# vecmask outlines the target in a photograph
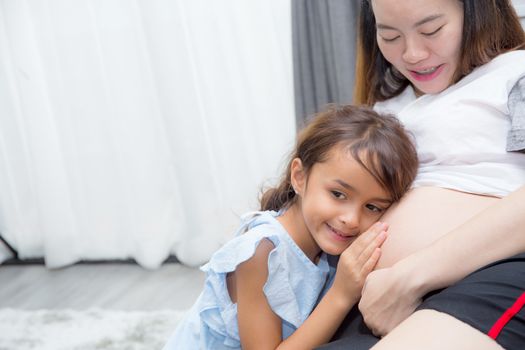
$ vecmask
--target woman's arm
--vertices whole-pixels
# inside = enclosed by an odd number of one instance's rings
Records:
[[[267,258],[274,246],[269,242],[264,241],[259,245],[254,256],[239,266],[236,271],[236,286],[239,332],[243,349],[311,349],[329,341],[350,309],[359,299],[363,283],[366,277],[375,266],[380,256],[380,247],[386,238],[385,225],[377,224],[364,233],[344,251],[340,258],[334,283],[311,314],[299,328],[288,338],[282,342],[281,327],[281,320],[272,310],[263,291],[263,287],[268,277]]]
[[[442,237],[427,247],[403,259],[389,268],[375,271],[370,274],[366,281],[359,307],[367,324],[376,335],[383,335],[387,333],[412,313],[419,304],[422,297],[428,292],[448,286],[481,267],[490,263],[525,251],[525,186],[498,201],[463,224]]]

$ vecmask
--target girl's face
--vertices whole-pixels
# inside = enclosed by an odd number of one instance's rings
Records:
[[[376,21],[377,37],[377,43],[385,59],[410,81],[418,94],[433,94],[441,92],[454,83],[453,78],[459,64],[463,27],[463,5],[461,1],[457,0],[371,0],[372,6]]]
[[[339,255],[362,233],[378,220],[391,203],[390,196],[360,164],[347,152],[340,147],[334,147],[326,161],[314,165],[307,176],[302,171],[300,160],[296,159],[292,167],[292,181],[300,200],[296,203],[304,222],[304,229],[309,232],[300,236],[306,238],[301,245],[301,238],[293,237],[299,245],[307,253],[308,245],[318,253],[319,249],[333,255]]]

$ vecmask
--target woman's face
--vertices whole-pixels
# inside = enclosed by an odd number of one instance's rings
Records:
[[[459,63],[463,26],[463,2],[456,0],[371,0],[372,6],[376,21],[378,45],[385,59],[410,81],[418,94],[431,94],[441,92],[452,84],[454,75]]]

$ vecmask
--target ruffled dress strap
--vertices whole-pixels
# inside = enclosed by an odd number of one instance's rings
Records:
[[[287,249],[274,249],[270,254],[268,260],[268,266],[269,272],[267,281],[263,288],[265,294],[272,309],[280,318],[291,326],[291,331],[298,329],[310,314],[318,302],[324,288],[328,286],[333,273],[331,275],[331,269],[328,263],[326,254],[322,254],[317,265],[313,263],[295,243],[289,235],[282,238]]]
[[[270,240],[274,246],[268,258],[268,265],[269,275],[263,290],[272,309],[283,321],[283,338],[289,336],[296,328],[300,326],[312,311],[323,289],[327,282],[330,270],[326,257],[323,255],[317,265],[310,261],[285,230],[276,218],[280,213],[268,211],[254,213],[244,216],[236,237],[227,243],[213,255],[209,262],[201,268],[207,275],[203,292],[200,299],[199,314],[202,321],[215,338],[223,339],[223,346],[240,346],[237,318],[237,306],[231,300],[227,290],[226,277],[227,273],[235,271],[238,265],[251,258],[254,254],[260,242],[264,239]]]

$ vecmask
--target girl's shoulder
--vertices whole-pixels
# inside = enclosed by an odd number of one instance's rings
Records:
[[[326,255],[322,255],[319,262],[315,264],[302,252],[277,219],[278,213],[274,212],[256,212],[244,216],[236,236],[215,253],[207,264],[201,268],[207,274],[203,296],[207,308],[211,308],[210,304],[219,305],[217,309],[226,310],[234,309],[224,287],[226,274],[235,271],[240,264],[254,257],[262,241],[267,259],[259,263],[266,263],[268,271],[267,279],[264,285],[263,291],[273,311],[282,319],[297,328],[312,310],[321,292],[334,273],[328,263]],[[271,250],[268,254],[268,244],[272,244]],[[230,313],[222,311],[223,316]]]
[[[320,266],[324,266],[324,262],[320,264],[314,264],[294,241],[285,229],[277,219],[279,213],[272,211],[261,211],[247,214],[242,217],[240,226],[236,233],[234,238],[228,242],[213,254],[209,262],[200,269],[206,272],[213,271],[216,273],[226,273],[234,271],[238,265],[252,257],[262,240],[270,241],[273,246],[268,258],[268,263],[269,267],[281,265],[280,269],[289,270],[298,270],[305,273],[313,272],[317,273]]]
[[[213,254],[209,262],[200,269],[206,272],[225,273],[234,271],[238,265],[252,257],[255,253],[261,241],[266,240],[270,242],[274,246],[274,250],[281,250],[287,248],[283,241],[286,241],[288,234],[277,219],[278,213],[267,211],[248,213],[241,218],[241,223],[234,236],[231,240],[226,243],[217,251]]]

